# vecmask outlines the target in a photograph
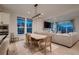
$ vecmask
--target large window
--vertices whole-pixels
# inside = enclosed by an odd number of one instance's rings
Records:
[[[27,29],[27,33],[32,33],[32,20],[28,18],[27,17],[26,23]]]
[[[17,17],[17,30],[18,34],[24,34],[25,24],[25,18],[21,17]]]
[[[57,32],[66,33],[73,32],[74,30],[74,28],[73,21],[65,21],[61,22],[57,22]]]

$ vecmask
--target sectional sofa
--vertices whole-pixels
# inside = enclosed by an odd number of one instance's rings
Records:
[[[52,37],[52,42],[57,44],[62,45],[66,47],[70,48],[76,44],[79,40],[79,33],[77,32],[65,33],[59,33],[47,32],[34,32],[40,34],[51,35]]]
[[[71,33],[64,33],[66,34],[58,33],[54,34],[52,38],[52,42],[65,46],[70,48],[71,47],[75,45],[73,44],[76,44],[78,42],[79,38],[79,34],[77,32],[73,32]]]

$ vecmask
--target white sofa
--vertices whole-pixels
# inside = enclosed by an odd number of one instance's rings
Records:
[[[6,55],[7,53],[7,52],[9,45],[9,38],[6,37],[0,45],[0,55]],[[0,40],[4,37],[0,36]]]
[[[52,42],[55,43],[66,46],[67,47],[72,47],[77,41],[78,43],[79,37],[79,36],[78,32],[65,33],[65,34],[60,33],[56,33],[43,31],[44,32],[34,32],[40,34],[44,34],[52,36]]]
[[[58,33],[54,34],[52,38],[52,42],[60,44],[68,47],[72,47],[79,39],[79,34],[77,32],[73,32],[73,33],[64,34]]]

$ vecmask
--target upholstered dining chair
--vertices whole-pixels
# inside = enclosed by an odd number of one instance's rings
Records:
[[[39,43],[39,47],[40,49],[44,49],[44,51],[45,55],[47,51],[46,52],[47,47],[50,47],[50,52],[52,52],[51,49],[52,49],[51,46],[52,37],[51,36],[47,36],[44,40],[40,40]]]
[[[28,33],[27,32],[26,37],[25,41],[26,39],[26,43],[29,47],[33,47],[33,43],[34,43],[32,40],[31,35],[30,37],[30,33]]]
[[[26,44],[29,45],[31,40],[30,41],[30,36],[27,32],[26,37],[25,41],[26,39]]]
[[[19,41],[19,37],[15,37],[14,33],[11,33],[10,36],[10,43],[14,42]]]

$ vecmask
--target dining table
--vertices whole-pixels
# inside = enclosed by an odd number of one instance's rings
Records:
[[[40,40],[46,38],[47,36],[48,35],[36,34],[32,33],[34,34],[30,34],[30,36],[36,40]]]
[[[41,40],[45,42],[44,47],[45,45],[44,49],[45,47],[45,55],[46,53],[46,38],[49,36],[40,34],[32,33],[31,32],[30,37],[36,42],[42,41]],[[51,49],[51,44],[50,47]],[[40,46],[40,43],[39,44]],[[39,46],[39,48],[40,48],[40,47]]]

